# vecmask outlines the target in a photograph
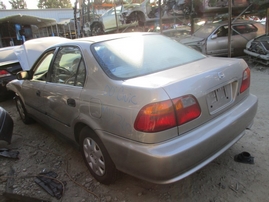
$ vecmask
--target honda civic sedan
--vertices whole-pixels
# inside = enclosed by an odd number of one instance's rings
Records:
[[[257,110],[258,98],[250,93],[250,70],[246,63],[243,59],[236,59],[208,57],[165,36],[155,33],[123,33],[121,34],[105,35],[66,41],[52,46],[42,54],[29,71],[22,71],[17,75],[18,79],[8,83],[8,89],[16,93],[16,105],[22,121],[27,124],[34,120],[41,122],[54,130],[57,134],[61,134],[70,139],[79,146],[86,164],[92,176],[98,181],[105,184],[109,184],[115,181],[120,171],[144,180],[159,184],[171,183],[179,180],[195,172],[219,156],[239,140],[251,126]]]
[[[218,56],[228,56],[229,44],[228,23],[227,21],[215,21],[217,22],[207,23],[203,26],[202,26],[192,34],[192,36],[181,39],[179,39],[180,42],[193,48],[207,55]],[[241,20],[237,20],[232,22],[231,27],[231,56],[240,56],[244,55],[244,50],[248,41],[252,39],[265,33],[265,26],[258,22],[253,21]]]

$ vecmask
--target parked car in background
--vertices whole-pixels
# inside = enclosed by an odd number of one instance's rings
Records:
[[[113,7],[100,16],[97,20],[93,21],[91,25],[90,24],[91,34],[92,36],[99,35],[107,33],[114,32],[118,29],[123,30],[121,29],[127,28],[131,26],[136,26],[138,25],[137,20],[136,20],[127,16],[123,16],[123,12],[134,7],[140,5],[138,4],[123,4],[114,8],[115,7]]]
[[[19,72],[18,80],[14,80],[7,84],[8,89],[16,93],[16,105],[22,121],[27,124],[31,122],[32,118],[41,122],[79,145],[85,162],[92,176],[101,183],[108,184],[115,181],[118,170],[151,182],[163,184],[177,181],[195,172],[219,156],[240,139],[251,126],[257,110],[257,97],[249,93],[250,79],[250,70],[243,59],[239,59],[208,57],[170,38],[157,33],[143,32],[105,35],[71,40],[49,47],[38,59],[30,70]]]
[[[167,29],[162,31],[162,34],[166,36],[170,37],[174,39],[182,39],[191,35],[191,28],[189,26],[183,25],[176,28],[172,29]]]
[[[16,56],[14,52],[14,48],[16,48],[16,46],[11,46],[13,47],[0,48],[0,101],[2,101],[13,95],[13,93],[12,92],[8,92],[6,88],[6,84],[10,81],[16,78],[16,73],[22,70],[22,69]]]
[[[132,1],[127,1],[129,2],[124,1],[124,3],[118,6],[113,7],[104,13],[99,19],[92,22],[90,27],[92,35],[98,35],[106,33],[114,32],[118,29],[123,30],[129,27],[135,27],[144,26],[148,21],[153,23],[159,20],[159,16],[161,15],[162,19],[166,20],[171,19],[171,21],[177,20],[176,16],[180,15],[182,16],[188,14],[190,10],[189,5],[185,4],[184,0],[176,1],[178,2],[172,0],[162,4],[159,10],[158,2],[160,1],[156,0],[143,0],[138,3],[132,3]],[[161,10],[161,12],[158,11]]]
[[[192,36],[179,40],[180,42],[193,48],[207,55],[218,56],[228,56],[228,21],[217,21],[219,22],[207,23],[201,27],[192,34]],[[237,56],[244,55],[244,50],[248,41],[252,39],[265,33],[265,27],[261,23],[253,21],[238,20],[232,23],[231,46],[231,52],[232,56]]]
[[[265,65],[269,65],[269,35],[267,34],[260,36],[253,39],[248,42],[244,51],[250,58],[252,61],[260,63]]]
[[[42,37],[44,38],[39,38],[26,41],[23,45],[7,47],[5,48],[0,48],[0,101],[4,100],[14,93],[7,91],[6,84],[12,80],[16,78],[16,74],[20,71],[25,70],[29,70],[30,68],[43,51],[51,45],[63,41],[69,40],[69,39],[58,37]]]

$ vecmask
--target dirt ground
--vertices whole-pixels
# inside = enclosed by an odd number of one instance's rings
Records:
[[[251,93],[259,97],[259,105],[257,114],[252,129],[231,148],[215,160],[197,172],[182,180],[172,184],[164,185],[158,185],[140,180],[125,174],[121,174],[120,178],[114,184],[107,186],[100,184],[91,176],[86,167],[78,150],[66,142],[58,138],[48,130],[37,123],[29,125],[24,125],[19,117],[12,100],[8,100],[0,103],[0,105],[8,111],[14,120],[14,128],[12,144],[8,146],[5,142],[0,142],[0,148],[9,148],[15,151],[19,151],[19,159],[13,159],[0,157],[0,201],[11,201],[2,196],[6,189],[6,185],[14,179],[13,185],[9,187],[14,193],[23,196],[19,201],[23,201],[24,197],[33,197],[45,201],[83,202],[87,201],[120,202],[131,202],[144,201],[148,202],[163,201],[168,202],[173,201],[190,202],[244,202],[269,201],[269,158],[268,160],[269,150],[268,144],[269,142],[269,109],[268,105],[269,91],[269,67],[253,64],[249,62],[252,74]],[[57,173],[59,182],[66,184],[63,195],[59,200],[51,196],[39,186],[35,183],[36,175],[43,171],[53,171]],[[239,163],[234,161],[234,156],[244,151],[249,152],[254,158],[255,163],[252,165]],[[14,178],[8,178],[11,168],[15,171]],[[32,199],[27,199],[24,201],[35,201]]]

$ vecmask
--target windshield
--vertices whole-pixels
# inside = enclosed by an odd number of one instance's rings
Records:
[[[216,24],[205,24],[205,25],[200,27],[197,31],[193,33],[193,37],[194,36],[202,38],[206,38],[219,26]]]
[[[144,75],[175,67],[201,59],[205,57],[204,55],[192,49],[169,38],[158,34],[159,35],[144,35],[137,37],[129,37],[97,43],[92,45],[91,49],[99,64],[109,77],[116,79],[126,79]]]

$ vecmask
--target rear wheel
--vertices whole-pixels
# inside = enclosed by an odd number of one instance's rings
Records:
[[[29,116],[22,101],[20,97],[17,96],[15,99],[16,105],[16,107],[20,116],[22,120],[25,124],[29,124],[33,122],[33,121]]]
[[[128,23],[132,23],[137,22],[139,26],[144,26],[145,22],[145,15],[141,12],[133,12],[133,14],[132,12],[128,18]]]
[[[100,182],[104,184],[110,184],[114,182],[117,178],[118,174],[118,170],[117,170],[106,149],[102,142],[96,134],[88,127],[84,127],[81,132],[80,135],[79,141],[81,150],[83,157],[84,160],[90,172],[95,179]]]
[[[104,31],[101,24],[99,23],[94,23],[91,27],[91,35],[93,36],[100,35],[104,34]]]

